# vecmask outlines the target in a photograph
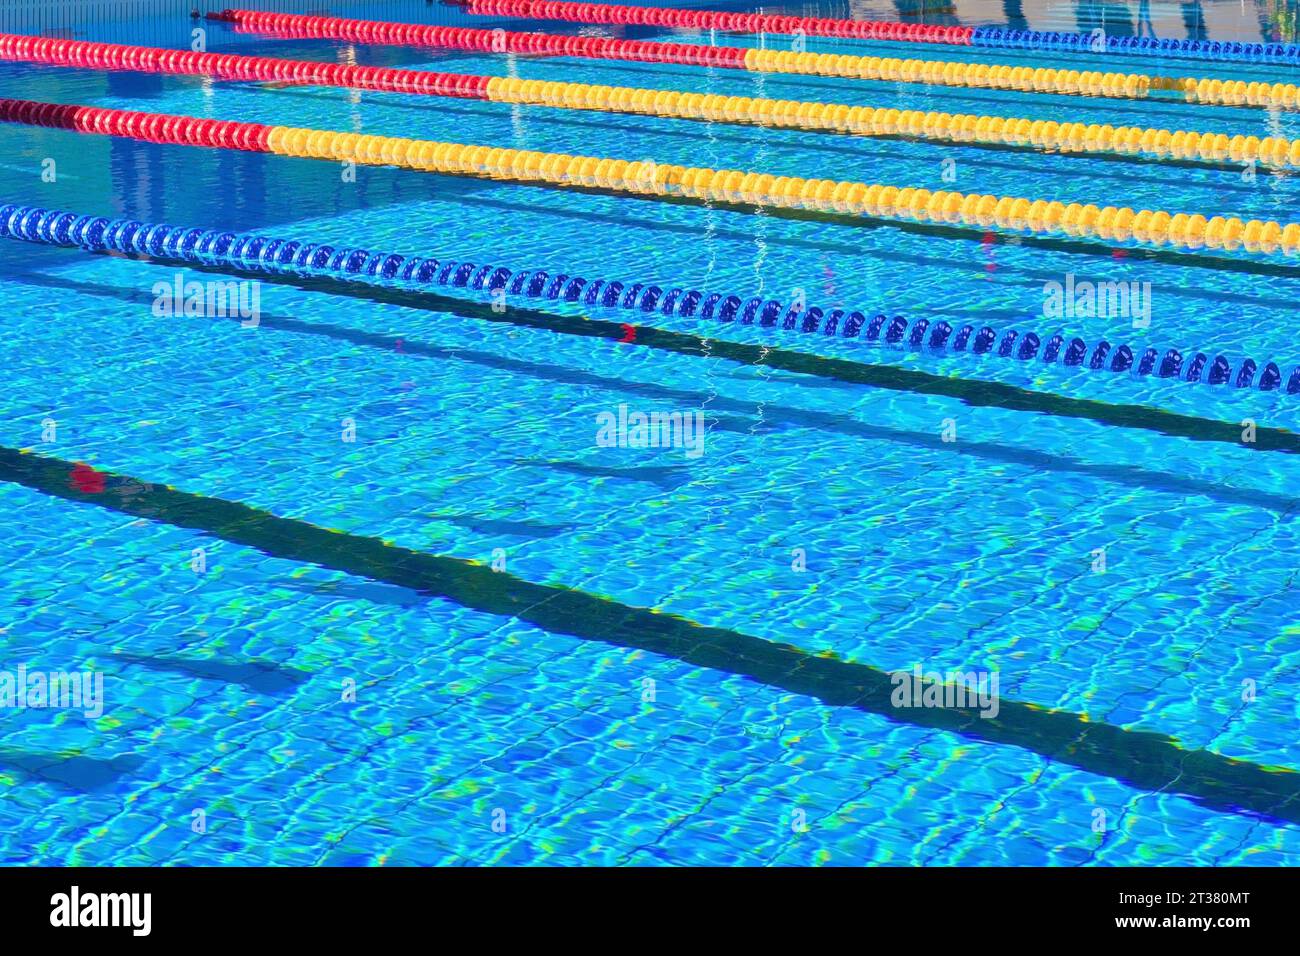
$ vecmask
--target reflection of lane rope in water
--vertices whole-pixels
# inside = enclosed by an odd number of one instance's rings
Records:
[[[1300,394],[1300,366],[1296,366],[1284,385],[1279,365],[1270,361],[1262,369],[1249,357],[1235,369],[1222,354],[1212,360],[1199,351],[1188,362],[1179,350],[1136,349],[1102,340],[1094,346],[1056,332],[1045,340],[1037,332],[1009,329],[1000,335],[991,328],[967,324],[955,330],[948,322],[865,314],[765,299],[645,284],[508,268],[311,243],[299,240],[89,216],[41,207],[0,206],[0,237],[58,246],[152,256],[256,272],[330,276],[349,280],[416,287],[443,286],[491,296],[545,299],[654,315],[714,321],[871,342],[921,351],[964,352],[1026,362],[1036,359],[1051,364],[1270,391],[1282,389],[1288,394]]]

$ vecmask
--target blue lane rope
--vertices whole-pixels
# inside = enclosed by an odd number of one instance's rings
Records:
[[[440,286],[627,310],[796,331],[935,351],[975,353],[1027,362],[1035,359],[1075,367],[1271,391],[1282,387],[1280,366],[1268,361],[1262,369],[1250,358],[1235,369],[1222,354],[1212,360],[1198,351],[1188,363],[1179,350],[1135,349],[1126,344],[1114,348],[1104,339],[1094,346],[1056,332],[1045,340],[1033,331],[1006,330],[1001,336],[991,328],[967,324],[956,329],[947,322],[876,315],[869,320],[863,312],[783,305],[780,301],[601,279],[594,280],[540,270],[513,271],[503,267],[416,257],[265,236],[97,217],[38,207],[0,206],[0,237],[90,251],[112,251],[264,273],[330,277],[417,287]],[[1294,368],[1285,386],[1286,394],[1300,394],[1300,366]]]
[[[1094,36],[1089,33],[1015,30],[996,27],[978,27],[971,34],[971,46],[993,49],[1020,49],[1040,51],[1099,52],[1144,56],[1195,59],[1214,59],[1235,62],[1293,65],[1300,64],[1300,45],[1295,44],[1223,41],[1124,36],[1105,36],[1105,51],[1094,50]]]

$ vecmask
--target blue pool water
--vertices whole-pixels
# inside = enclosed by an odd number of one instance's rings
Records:
[[[644,324],[705,340],[701,355],[582,334],[585,317],[631,322],[626,313],[555,302],[510,302],[497,314],[475,293],[381,301],[349,287],[262,283],[258,328],[227,318],[155,316],[153,287],[177,266],[3,241],[0,439],[0,668],[103,673],[103,715],[56,709],[0,709],[0,861],[13,864],[1027,864],[1048,865],[1284,864],[1300,853],[1298,539],[1300,461],[1291,452],[1179,434],[1173,416],[1292,432],[1300,428],[1300,395],[1220,387],[658,316]],[[1282,258],[1181,259],[837,222],[363,167],[349,183],[336,163],[171,146],[0,125],[0,201],[737,294],[1007,328],[1277,362],[1286,377],[1300,360],[1292,320],[1300,273]],[[853,137],[420,97],[0,64],[0,96],[705,166],[1292,221],[1298,188],[1291,175]],[[251,36],[207,24],[209,50],[623,85],[1300,138],[1295,113],[573,60],[509,58]],[[858,700],[863,685],[913,667],[997,674],[1002,716],[955,726],[922,711],[878,709]],[[1074,59],[1117,71],[1295,80],[1286,68],[809,40],[810,49],[1042,65]],[[599,446],[596,418],[623,405],[645,412],[704,411],[704,453]],[[1151,283],[1151,320],[1043,317],[1044,282],[1083,279]],[[1270,10],[1230,3],[1149,6],[1160,35],[1273,40]],[[161,4],[124,22],[82,18],[70,36],[189,48],[188,4]],[[57,482],[17,481],[15,449],[67,472],[78,462],[138,481],[87,501]],[[331,4],[336,15],[475,26],[528,27],[412,1]],[[1034,28],[1123,30],[1122,8],[1026,3]],[[916,371],[903,388],[855,380],[829,359]],[[1006,25],[1004,4],[974,2],[927,21]],[[61,28],[21,10],[6,12],[11,33]],[[822,1],[784,9],[843,17],[846,4]],[[867,3],[855,15],[898,18],[894,4]],[[245,4],[301,13],[303,4]]]

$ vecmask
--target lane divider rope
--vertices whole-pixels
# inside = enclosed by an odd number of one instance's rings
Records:
[[[285,37],[333,39],[371,44],[435,47],[490,53],[519,53],[744,69],[745,48],[676,43],[662,43],[576,36],[565,36],[458,27],[448,27],[233,9],[206,14],[208,20],[231,23],[241,30]]]
[[[468,14],[594,24],[639,25],[675,28],[681,27],[738,33],[805,34],[811,36],[969,45],[974,31],[971,27],[797,16],[579,2],[551,2],[547,0],[467,0],[461,5]]]
[[[1020,49],[1038,51],[1090,52],[1158,58],[1162,57],[1282,65],[1300,64],[1300,45],[1289,43],[1271,43],[1188,39],[1103,35],[1070,32],[1017,30],[994,27],[977,27],[971,35],[971,46],[989,49]],[[1100,40],[1105,49],[1095,49]]]
[[[1205,249],[1294,256],[1300,253],[1300,224],[1148,210],[958,192],[697,167],[443,142],[0,98],[0,121],[165,143],[247,150],[297,157],[399,167],[448,175],[486,177],[522,183],[544,183],[560,187],[597,188],[621,193],[752,204],[900,221],[911,221],[1087,238],[1193,250]]]
[[[0,33],[0,60],[184,75],[208,75],[231,80],[284,82],[567,108],[869,135],[898,135],[952,143],[984,143],[1029,146],[1079,153],[1109,153],[1166,158],[1300,167],[1300,139],[1219,134],[898,109],[498,77],[164,49]]]
[[[1300,45],[1292,44],[1123,36],[1075,32],[1018,30],[994,26],[977,27],[750,13],[547,0],[466,0],[461,4],[468,14],[593,24],[634,25],[703,29],[752,34],[798,34],[834,38],[925,43],[990,48],[1168,57],[1292,65],[1300,63]]]
[[[332,17],[229,9],[207,15],[209,19],[229,22],[244,30],[280,36],[334,39],[360,43],[449,48],[488,53],[519,53],[716,67],[798,75],[821,75],[944,86],[1140,99],[1157,90],[1181,94],[1187,103],[1295,109],[1300,102],[1300,86],[1288,83],[1153,76],[1142,74],[861,56],[579,36],[568,36],[348,19]]]
[[[784,304],[778,300],[714,293],[635,282],[587,278],[538,270],[518,271],[470,262],[416,257],[267,236],[92,216],[34,206],[0,206],[0,237],[96,252],[108,251],[259,273],[315,276],[420,289],[438,286],[487,293],[583,304],[587,306],[780,329],[938,352],[957,352],[1131,374],[1271,391],[1282,388],[1282,374],[1276,362],[1267,362],[1262,369],[1249,357],[1236,368],[1221,354],[1212,361],[1200,351],[1187,362],[1179,350],[1136,349],[1126,344],[1114,348],[1105,339],[1090,347],[1082,339],[1010,329],[1000,335],[991,328],[967,324],[955,330],[947,321],[914,320],[882,313],[868,320],[863,312]],[[1300,394],[1300,364],[1286,381],[1286,394]]]
[[[486,99],[490,77],[416,70],[169,49],[0,33],[0,60],[89,68],[180,75],[206,75],[228,80],[280,82],[465,98]]]

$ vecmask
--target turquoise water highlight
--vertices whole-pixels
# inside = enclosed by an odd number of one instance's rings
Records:
[[[511,323],[512,308],[629,320],[556,303],[509,303],[497,322],[470,308],[414,308],[264,282],[258,329],[227,319],[153,316],[153,286],[176,267],[9,243],[4,284],[6,396],[0,445],[251,508],[423,553],[504,566],[499,586],[451,586],[455,601],[391,583],[393,568],[350,575],[293,556],[308,532],[286,521],[269,549],[4,481],[0,489],[9,532],[0,548],[3,668],[101,669],[108,702],[100,719],[54,710],[5,711],[0,733],[2,856],[7,863],[268,864],[1283,864],[1298,846],[1295,808],[1261,816],[1188,793],[1216,772],[1189,758],[1186,779],[1158,788],[1133,784],[1148,732],[1255,765],[1296,768],[1295,463],[1289,455],[909,391],[891,391],[719,357],[702,359]],[[1153,283],[1152,327],[1113,317],[1060,324],[1071,335],[1277,360],[1287,376],[1299,358],[1287,325],[1295,278],[939,236],[365,168],[346,183],[335,164],[151,145],[6,125],[1,200],[496,263],[784,298],[803,288],[810,303],[1044,331],[1042,283],[1066,275]],[[1291,178],[1110,161],[421,98],[7,66],[5,96],[941,188],[942,160],[955,160],[958,189],[1290,219]],[[1015,743],[995,743],[839,705],[753,679],[618,641],[632,607],[878,669],[996,671],[1004,701],[1061,709],[1131,734],[1089,771],[1021,726]],[[513,61],[315,42],[257,41],[211,28],[209,49],[489,73],[991,113],[1297,136],[1287,113],[953,90],[559,59]],[[655,317],[666,328],[1088,399],[1294,430],[1296,397],[871,345]],[[622,404],[647,411],[705,410],[705,454],[598,447],[595,417]],[[477,610],[517,582],[573,589],[600,599],[601,614],[549,628],[530,623],[547,609]],[[411,2],[356,13],[407,21],[484,22]],[[188,46],[189,19],[161,16],[146,28]],[[971,52],[890,44],[893,54],[970,59]],[[1151,71],[1231,75],[1184,61]],[[56,159],[58,180],[40,181],[43,158]]]

